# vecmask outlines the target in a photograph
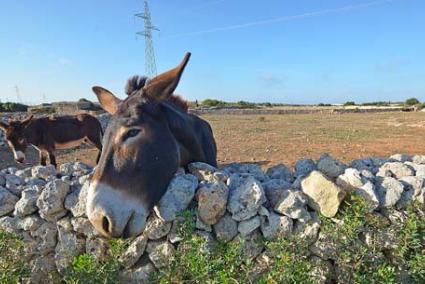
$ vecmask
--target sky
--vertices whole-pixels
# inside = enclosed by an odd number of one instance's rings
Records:
[[[385,101],[403,101],[411,96],[425,101],[425,0],[271,0],[263,1],[241,0],[153,0],[149,2],[153,24],[161,30],[154,33],[153,39],[158,73],[168,70],[179,63],[187,50],[193,53],[176,92],[189,100],[201,100],[211,98],[229,101],[247,101],[298,104]],[[55,101],[72,101],[81,98],[96,99],[90,88],[96,84],[107,88],[119,97],[124,97],[124,85],[130,76],[145,73],[144,39],[136,36],[137,31],[143,30],[143,23],[133,15],[143,10],[143,0],[69,0],[1,0],[0,17],[0,101],[17,101],[16,85],[22,102],[30,104]]]

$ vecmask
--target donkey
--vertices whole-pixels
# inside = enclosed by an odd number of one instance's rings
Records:
[[[34,146],[39,151],[40,165],[46,165],[46,160],[48,155],[51,164],[57,167],[56,159],[54,153],[55,149],[68,149],[79,145],[84,142],[95,146],[99,151],[97,162],[98,162],[102,148],[101,144],[103,133],[100,122],[93,116],[86,114],[81,114],[73,116],[47,117],[39,118],[33,118],[33,115],[23,121],[13,120],[8,123],[0,122],[0,128],[5,132],[5,136],[9,146],[13,152],[15,160],[20,163],[25,162],[25,150],[30,145]]]
[[[169,183],[178,169],[196,161],[203,162],[216,166],[216,145],[210,125],[202,119],[189,113],[187,105],[181,98],[173,95],[185,67],[191,55],[187,53],[180,65],[147,81],[139,77],[133,77],[128,81],[126,89],[128,96],[124,101],[119,99],[106,89],[96,86],[92,88],[102,107],[112,115],[104,136],[102,154],[93,176],[88,192],[86,208],[86,212],[89,219],[98,232],[107,237],[131,237],[140,234],[144,229],[147,215],[164,194]]]

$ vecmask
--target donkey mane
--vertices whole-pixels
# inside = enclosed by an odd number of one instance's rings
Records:
[[[125,87],[125,93],[129,96],[135,95],[136,94],[149,82],[149,78],[145,76],[141,76],[135,75],[128,79],[128,80]],[[172,94],[167,100],[168,100],[168,102],[179,108],[185,112],[187,112],[189,107],[187,101],[182,98],[181,96],[174,94]]]

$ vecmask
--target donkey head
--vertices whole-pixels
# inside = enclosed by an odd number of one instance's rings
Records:
[[[104,136],[103,147],[100,159],[93,176],[89,190],[86,209],[89,220],[100,233],[109,237],[128,237],[140,234],[144,229],[147,216],[152,208],[159,200],[166,190],[168,184],[179,167],[180,157],[178,145],[170,129],[169,122],[169,116],[170,106],[166,103],[177,86],[184,69],[190,57],[188,52],[180,65],[150,80],[139,91],[132,94],[124,100],[119,99],[106,89],[99,87],[92,88],[103,108],[112,115]]]
[[[23,163],[25,160],[25,151],[28,145],[27,140],[25,136],[25,129],[27,125],[32,121],[33,115],[22,121],[16,120],[12,120],[8,123],[0,122],[0,128],[5,132],[5,136],[8,144],[14,155],[15,160],[20,163]]]

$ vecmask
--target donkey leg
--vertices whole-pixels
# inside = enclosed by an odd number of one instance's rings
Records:
[[[97,154],[96,164],[98,164],[101,155],[102,149],[101,135],[96,135],[92,136],[93,135],[87,137],[88,141],[89,139],[90,144],[94,145],[99,151],[98,156]]]
[[[46,166],[46,162],[47,158],[46,152],[43,150],[39,150],[40,165],[45,166]]]
[[[56,159],[52,151],[48,151],[49,158],[50,162],[50,164],[54,165],[55,168],[57,168],[57,166]]]

